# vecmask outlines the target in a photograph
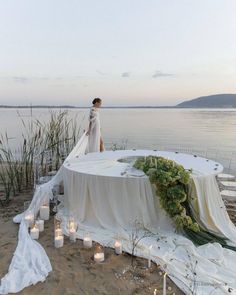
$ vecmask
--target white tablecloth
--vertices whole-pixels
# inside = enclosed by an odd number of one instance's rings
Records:
[[[66,161],[62,167],[65,191],[65,215],[75,215],[81,223],[85,224],[119,231],[123,228],[128,228],[135,220],[144,225],[146,229],[156,232],[158,228],[165,231],[174,231],[171,220],[160,207],[158,197],[155,197],[155,191],[148,178],[143,172],[132,167],[132,164],[138,156],[146,156],[151,155],[160,156],[171,159],[182,165],[187,169],[193,169],[193,175],[196,177],[200,176],[204,177],[209,176],[213,176],[217,173],[222,172],[223,168],[220,164],[210,160],[192,155],[170,152],[143,150],[122,150],[118,151],[108,151],[101,153],[92,153],[85,155],[81,155]]]

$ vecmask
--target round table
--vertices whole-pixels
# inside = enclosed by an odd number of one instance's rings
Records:
[[[186,170],[192,169],[195,174],[208,175],[221,173],[223,170],[223,166],[219,163],[216,162],[209,159],[203,158],[196,155],[181,153],[177,152],[159,151],[153,150],[117,150],[113,151],[107,151],[100,153],[90,153],[74,158],[67,162],[63,165],[69,170],[90,175],[97,175],[111,177],[127,177],[123,173],[127,167],[128,163],[123,163],[118,160],[128,158],[130,157],[147,156],[151,155],[163,157],[174,161],[182,165]],[[94,162],[92,166],[91,161]]]
[[[76,216],[80,223],[95,227],[114,229],[126,228],[135,221],[143,224],[145,228],[152,230],[160,227],[166,230],[172,228],[172,222],[166,214],[160,207],[158,198],[154,198],[155,192],[147,176],[141,171],[133,168],[131,164],[126,162],[140,156],[147,156],[151,155],[164,157],[175,161],[184,166],[185,169],[192,169],[194,175],[215,175],[223,171],[222,165],[211,160],[194,155],[172,152],[149,150],[118,150],[114,151],[107,151],[100,153],[90,153],[72,158],[64,163],[63,170],[63,175],[65,191],[65,209],[67,213]]]

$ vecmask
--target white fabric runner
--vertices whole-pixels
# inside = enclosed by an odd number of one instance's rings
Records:
[[[18,244],[11,262],[8,273],[1,281],[0,294],[8,294],[9,292],[16,293],[21,291],[25,287],[34,284],[38,283],[39,281],[43,282],[46,278],[48,274],[52,269],[49,259],[43,247],[37,242],[31,238],[28,232],[28,228],[23,219],[20,225],[18,237]]]
[[[83,238],[84,231],[90,230],[93,240],[108,246],[113,247],[117,232],[121,235],[124,250],[131,253],[131,242],[130,237],[132,230],[132,224],[135,219],[142,223],[144,232],[152,232],[152,236],[142,239],[136,250],[136,255],[147,258],[147,249],[152,244],[151,259],[162,266],[176,284],[187,294],[211,294],[230,294],[236,294],[236,276],[235,272],[236,258],[236,252],[223,248],[217,243],[197,247],[188,239],[175,233],[171,221],[160,207],[158,203],[158,198],[153,198],[153,190],[147,176],[136,175],[136,172],[127,170],[127,164],[117,162],[112,155],[125,156],[130,155],[131,151],[125,151],[98,153],[93,153],[83,156],[89,139],[84,133],[80,140],[54,178],[49,182],[37,188],[30,207],[36,213],[42,203],[52,197],[52,187],[64,180],[65,196],[58,214],[63,218],[63,232],[67,234],[67,222],[70,214],[75,214],[79,225],[77,237]],[[51,265],[45,252],[38,242],[32,240],[29,235],[23,218],[24,214],[20,214],[14,218],[14,222],[21,222],[19,234],[18,244],[7,275],[1,281],[0,294],[15,293],[30,285],[45,279],[51,269]],[[205,218],[204,206],[208,207],[210,214],[215,215],[213,219],[215,228],[232,241],[235,241],[235,230],[233,225],[228,223],[226,210],[222,210],[219,191],[215,188],[214,175],[208,178],[193,177],[199,196],[199,207],[200,217],[205,226],[212,230],[212,223]],[[186,169],[194,168],[195,175],[206,175],[217,173],[214,161],[209,162],[202,158],[197,159],[188,155],[172,154],[177,162],[182,162]],[[143,153],[152,153],[170,157],[171,153],[143,151]],[[133,154],[140,155],[141,151],[133,151]],[[202,183],[204,178],[207,183]],[[221,168],[217,168],[220,173]],[[126,173],[121,175],[121,171]]]
[[[223,201],[220,192],[216,179],[212,174],[207,176],[192,176],[194,182],[197,196],[196,200],[198,204],[198,209],[197,210],[199,213],[196,219],[203,224],[206,228],[214,233],[219,234],[226,237],[236,245],[236,228],[230,219]]]

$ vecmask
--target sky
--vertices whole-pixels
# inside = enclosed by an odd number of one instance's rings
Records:
[[[94,97],[102,97],[104,106],[139,105],[172,105],[201,96],[219,93],[236,93],[236,0],[62,0],[0,0],[0,104],[16,105],[35,104],[89,106]]]

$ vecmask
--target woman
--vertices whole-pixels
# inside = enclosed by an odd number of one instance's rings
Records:
[[[102,100],[99,98],[95,98],[92,102],[93,105],[90,110],[89,119],[89,128],[86,134],[89,136],[88,141],[87,151],[88,153],[93,152],[102,152],[105,150],[103,141],[101,136],[101,132],[99,115],[99,111],[98,111],[102,104]]]

